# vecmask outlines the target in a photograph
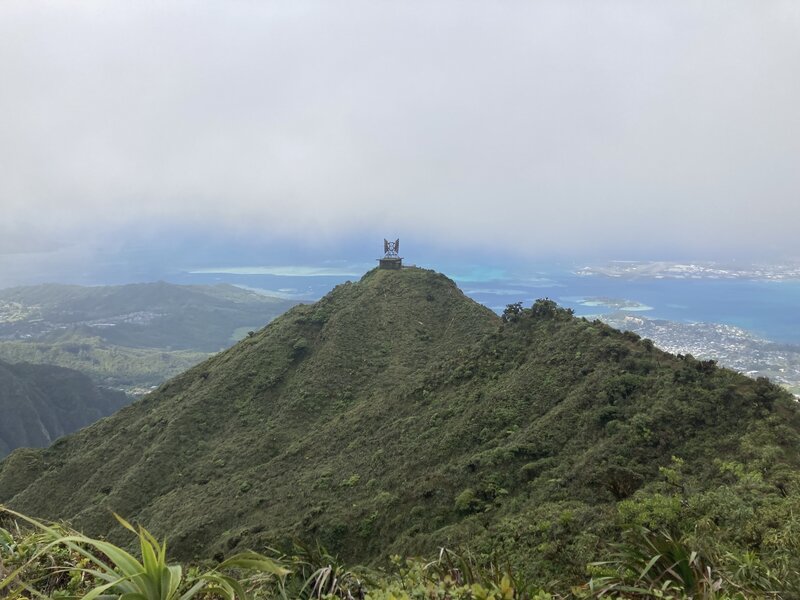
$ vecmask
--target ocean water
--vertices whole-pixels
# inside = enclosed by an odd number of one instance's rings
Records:
[[[537,264],[506,257],[496,259],[472,254],[471,260],[461,255],[447,258],[438,255],[434,264],[422,262],[420,266],[435,269],[454,279],[469,296],[498,312],[511,302],[522,302],[528,306],[538,298],[549,297],[585,316],[612,312],[609,302],[640,316],[686,322],[723,323],[740,327],[770,340],[800,344],[800,281],[791,281],[625,278],[577,275],[573,271],[585,265],[541,261]],[[233,242],[229,236],[189,235],[171,230],[116,249],[93,254],[88,250],[12,256],[0,261],[0,287],[51,282],[97,285],[162,280],[178,283],[228,283],[262,290],[266,293],[302,301],[314,301],[345,280],[355,281],[377,264],[375,260],[338,259],[281,245],[265,247]],[[359,257],[376,255],[366,247],[340,248],[341,256]],[[272,266],[263,266],[267,255]]]
[[[576,275],[569,267],[540,265],[510,273],[496,267],[467,265],[446,265],[437,269],[455,280],[466,294],[499,313],[508,303],[521,302],[527,307],[539,298],[547,297],[585,317],[614,311],[619,309],[650,318],[687,322],[723,323],[740,327],[768,339],[783,343],[800,344],[800,281],[717,280],[713,279],[631,279]],[[175,274],[169,279],[177,283],[212,283],[227,282],[302,301],[315,301],[339,283],[357,280],[371,265],[364,264],[333,272],[307,265],[269,269],[238,267],[216,270],[212,268],[196,269]]]

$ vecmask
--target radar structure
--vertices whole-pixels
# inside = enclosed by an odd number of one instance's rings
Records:
[[[402,269],[402,259],[399,255],[400,242],[399,238],[394,241],[390,241],[384,238],[384,257],[379,259],[379,267],[382,269]]]
[[[385,257],[398,257],[399,249],[399,239],[395,240],[394,242],[384,239],[384,247]]]

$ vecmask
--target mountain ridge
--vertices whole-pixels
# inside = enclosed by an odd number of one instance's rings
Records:
[[[728,463],[747,469],[760,461],[758,448],[771,448],[772,462],[762,466],[766,502],[784,507],[782,487],[796,494],[800,417],[791,396],[765,381],[754,381],[705,361],[668,355],[637,336],[576,317],[545,299],[528,308],[510,306],[502,319],[463,295],[449,278],[419,268],[392,272],[373,269],[358,282],[340,285],[318,303],[295,307],[239,344],[162,385],[155,393],[46,450],[17,452],[0,464],[0,501],[35,515],[69,519],[94,534],[115,534],[111,510],[147,524],[161,535],[169,535],[173,549],[184,557],[230,552],[237,548],[288,544],[293,539],[319,539],[352,560],[377,561],[391,552],[426,553],[441,545],[466,544],[486,552],[505,548],[516,562],[538,552],[526,569],[538,577],[580,573],[606,535],[618,536],[617,511],[640,510],[643,524],[666,518],[648,504],[650,497],[678,498],[664,482],[663,469],[674,469],[673,456],[684,462],[685,489],[698,489],[698,498],[730,482]],[[713,518],[731,523],[736,515],[724,513]],[[722,510],[703,503],[704,511]]]

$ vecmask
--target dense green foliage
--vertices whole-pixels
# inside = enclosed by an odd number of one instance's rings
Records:
[[[133,533],[138,543],[139,557],[109,542],[90,538],[57,525],[48,525],[15,512],[5,510],[0,505],[0,517],[12,521],[16,537],[5,529],[0,529],[0,595],[15,598],[30,594],[82,598],[86,600],[116,598],[128,600],[187,600],[211,596],[227,600],[246,599],[251,597],[243,581],[227,573],[232,569],[242,569],[268,575],[257,582],[262,585],[273,579],[280,585],[289,571],[269,557],[250,552],[242,553],[227,559],[213,570],[185,574],[182,566],[168,563],[166,542],[161,543],[142,527],[136,529],[122,518],[116,517],[123,527]],[[26,535],[21,534],[20,522],[32,531]]]
[[[140,558],[107,541],[93,539],[58,524],[45,524],[0,506],[0,595],[11,599],[37,597],[133,600],[248,599],[349,600],[527,600],[588,599],[592,598],[742,600],[753,598],[796,598],[796,573],[771,571],[750,554],[740,562],[714,552],[693,550],[686,541],[646,531],[635,542],[619,546],[605,563],[587,566],[590,573],[600,567],[607,573],[566,589],[549,590],[495,559],[483,559],[441,548],[434,559],[392,557],[386,568],[348,567],[322,546],[297,544],[285,555],[269,549],[272,557],[246,551],[228,558],[209,568],[211,561],[185,568],[167,560],[167,542],[159,542],[143,527],[136,529],[118,516],[121,525],[134,534]]]
[[[74,431],[112,413],[130,401],[123,392],[99,388],[86,376],[74,370],[45,365],[19,364],[10,364],[0,361],[0,457],[21,446],[41,447],[49,445],[57,438]]]
[[[690,552],[698,551],[728,582],[739,569],[757,570],[769,582],[796,587],[800,504],[800,417],[793,398],[765,380],[754,381],[708,362],[668,355],[644,340],[574,316],[547,300],[528,308],[513,306],[500,318],[467,298],[447,278],[418,268],[399,271],[371,271],[358,283],[341,285],[315,305],[295,307],[264,329],[164,385],[157,392],[48,449],[14,453],[0,465],[0,502],[46,518],[67,518],[91,534],[117,535],[111,510],[148,524],[158,535],[169,535],[178,557],[223,556],[243,548],[288,547],[292,539],[319,540],[347,560],[381,565],[389,554],[426,555],[440,546],[469,547],[479,561],[497,559],[537,587],[565,591],[594,575],[597,586],[637,587],[636,557],[587,569],[587,564],[608,559],[630,531],[645,528],[690,550],[682,574],[687,577],[698,564]],[[671,575],[654,583],[691,587],[699,578],[680,583]]]
[[[246,336],[248,331],[258,329],[291,306],[293,302],[263,295],[228,285],[202,286],[183,286],[161,282],[157,283],[89,287],[58,285],[43,285],[0,290],[0,359],[10,362],[27,362],[56,365],[80,370],[102,385],[137,392],[163,382]]]

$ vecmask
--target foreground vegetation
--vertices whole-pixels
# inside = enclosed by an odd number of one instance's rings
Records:
[[[348,568],[322,547],[296,544],[287,554],[269,550],[270,556],[249,551],[236,554],[211,566],[209,561],[186,568],[168,561],[166,543],[161,543],[142,527],[135,528],[122,518],[116,518],[135,538],[138,548],[132,553],[106,541],[89,538],[62,525],[45,524],[0,506],[0,598],[109,598],[149,600],[189,600],[193,598],[255,599],[260,598],[294,599],[455,600],[553,600],[561,598],[698,599],[797,598],[798,572],[785,569],[773,571],[754,554],[739,560],[712,547],[694,550],[691,541],[641,529],[627,543],[616,546],[605,562],[586,565],[587,581],[570,589],[548,589],[525,579],[497,558],[481,559],[469,553],[460,554],[443,548],[431,559],[393,557],[382,569]]]
[[[214,569],[200,572],[197,568],[185,575],[181,566],[167,563],[166,543],[160,543],[143,528],[135,529],[125,520],[117,517],[120,524],[136,536],[139,546],[139,558],[135,557],[127,551],[105,541],[90,538],[57,525],[47,525],[15,512],[0,508],[0,516],[10,517],[13,534],[5,529],[0,529],[0,593],[14,597],[24,596],[106,598],[185,600],[198,596],[214,595],[232,599],[248,597],[242,581],[225,573],[231,569],[243,569],[282,578],[289,574],[275,560],[251,552],[238,554],[224,561]],[[26,534],[21,533],[20,522],[30,531]]]
[[[766,380],[755,381],[706,361],[663,353],[646,340],[572,315],[546,299],[526,308],[512,304],[501,318],[468,299],[445,277],[418,268],[395,272],[374,270],[357,283],[341,285],[317,304],[294,308],[241,343],[168,382],[155,393],[45,450],[16,451],[0,464],[0,501],[25,513],[65,520],[89,535],[127,544],[112,513],[122,514],[169,538],[175,558],[190,563],[273,547],[287,548],[294,539],[317,540],[348,563],[386,569],[387,555],[430,556],[442,546],[469,553],[478,565],[502,565],[521,589],[566,594],[592,580],[596,589],[669,585],[679,575],[692,589],[724,583],[727,595],[740,590],[796,590],[800,499],[800,414],[793,398]]]

